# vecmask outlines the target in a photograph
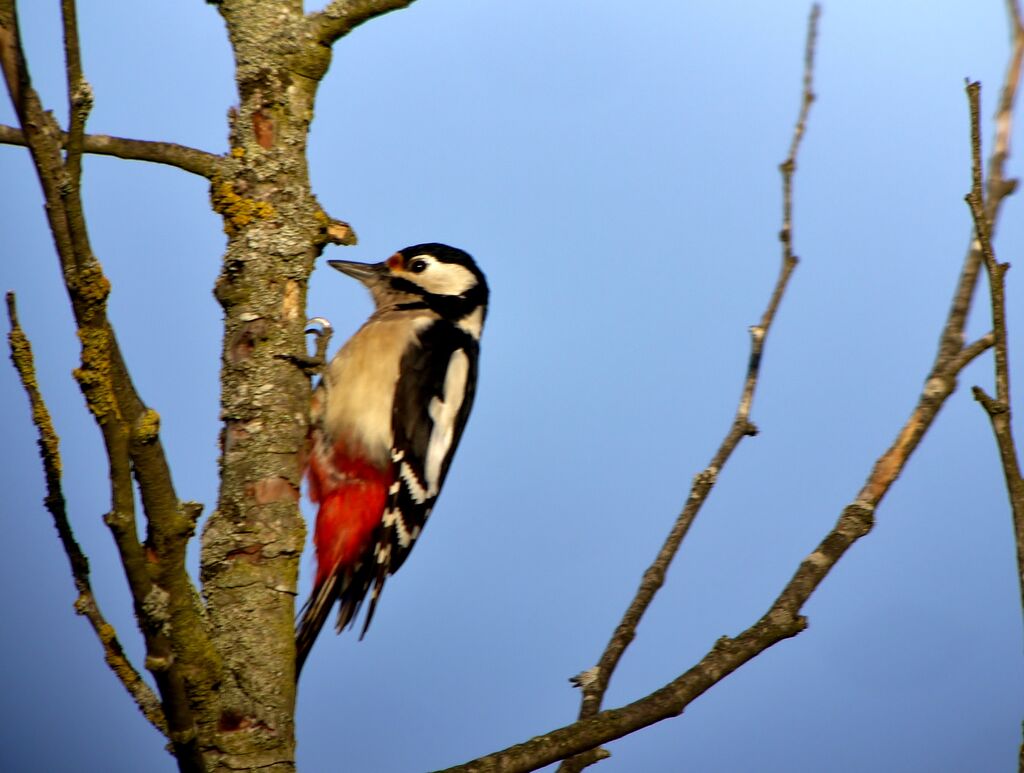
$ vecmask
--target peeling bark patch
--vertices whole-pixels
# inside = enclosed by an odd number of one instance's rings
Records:
[[[257,504],[268,504],[283,501],[295,502],[299,500],[299,489],[283,477],[275,476],[258,481],[251,485],[251,495]]]
[[[894,444],[876,464],[868,481],[865,485],[866,500],[873,504],[879,501],[898,476],[921,435],[924,422],[922,418],[922,413],[920,406],[914,413],[910,420],[906,423]]]
[[[274,121],[265,108],[252,113],[253,132],[257,143],[263,148],[267,150],[271,149],[274,145],[274,138],[275,130]]]
[[[265,337],[267,326],[265,320],[255,320],[242,328],[233,340],[228,350],[229,359],[233,363],[237,363],[246,359],[252,354],[258,341]]]
[[[331,243],[344,246],[351,246],[357,244],[357,237],[351,226],[346,222],[335,220],[331,220],[326,227],[326,235]]]
[[[293,320],[297,319],[301,316],[300,286],[295,280],[287,280],[285,284],[283,297],[282,310],[284,319]]]
[[[220,716],[217,729],[221,732],[233,732],[242,729],[246,726],[249,721],[247,718],[237,713],[229,711],[224,711]]]
[[[255,564],[261,561],[262,546],[258,545],[250,545],[243,548],[238,548],[227,552],[225,556],[226,560],[243,560]]]
[[[218,728],[220,732],[234,732],[252,729],[258,729],[270,733],[274,733],[273,729],[264,722],[252,718],[231,710],[225,710],[220,716],[218,723]]]
[[[232,450],[238,444],[249,438],[250,434],[247,429],[247,425],[243,422],[235,421],[226,422],[225,441],[223,448],[225,452]]]

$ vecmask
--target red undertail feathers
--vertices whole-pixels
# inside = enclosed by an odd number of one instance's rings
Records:
[[[336,447],[328,458],[313,453],[309,463],[308,474],[311,499],[319,504],[314,535],[317,565],[312,595],[302,611],[297,636],[297,663],[300,668],[338,598],[342,599],[342,607],[339,611],[339,627],[351,622],[364,594],[356,587],[351,587],[354,575],[363,573],[359,569],[373,567],[374,561],[371,552],[376,541],[374,536],[381,523],[392,475],[390,465],[383,469],[362,459],[355,457]]]

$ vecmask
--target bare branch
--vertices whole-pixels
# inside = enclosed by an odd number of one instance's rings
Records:
[[[329,46],[361,24],[383,14],[410,6],[413,0],[333,0],[322,11],[312,14],[308,17],[314,39],[324,45]]]
[[[781,269],[767,306],[758,324],[750,328],[751,346],[747,371],[736,414],[728,432],[707,468],[695,477],[687,501],[654,561],[645,572],[638,590],[595,667],[574,678],[573,682],[581,688],[583,695],[579,718],[583,720],[597,714],[613,673],[622,655],[634,638],[637,626],[664,582],[667,571],[688,531],[711,491],[719,473],[743,438],[757,433],[749,418],[759,377],[764,345],[790,277],[798,262],[792,248],[792,189],[797,157],[811,106],[814,100],[813,71],[820,7],[815,3],[809,15],[804,57],[803,82],[800,107],[786,160],[780,166],[783,189],[783,222],[779,237],[782,247]],[[602,750],[593,750],[587,754],[567,760],[560,767],[561,773],[575,773],[601,759]]]
[[[989,161],[987,198],[990,209],[995,207],[1006,196],[1012,193],[1017,181],[1005,179],[1004,172],[1005,163],[1010,154],[1010,142],[1013,119],[1013,112],[1021,70],[1021,62],[1024,55],[1024,25],[1022,21],[1020,5],[1018,0],[1007,0],[1007,8],[1010,22],[1012,51],[1005,76],[995,117],[996,129],[993,145],[993,151]],[[994,220],[992,211],[988,211],[989,219]]]
[[[938,359],[923,389],[917,404],[891,446],[876,462],[858,495],[843,511],[835,526],[806,558],[770,608],[756,623],[734,638],[722,637],[699,663],[657,691],[622,708],[605,711],[529,741],[460,766],[447,769],[444,773],[514,773],[533,770],[561,759],[593,748],[659,721],[680,714],[687,705],[719,681],[774,644],[801,632],[807,625],[801,608],[848,549],[872,529],[875,511],[948,398],[955,390],[957,374],[972,360],[966,355],[946,360]],[[975,356],[987,347],[987,336],[971,346],[970,353]]]
[[[214,680],[216,667],[184,563],[185,548],[194,524],[194,510],[177,500],[159,438],[155,413],[146,408],[135,390],[105,312],[110,285],[91,249],[78,188],[76,152],[69,150],[67,163],[60,157],[61,133],[50,113],[45,111],[31,84],[21,41],[14,0],[0,0],[0,62],[43,190],[47,215],[76,320],[82,348],[81,365],[74,373],[102,434],[110,466],[112,510],[107,520],[114,534],[147,647],[146,667],[153,673],[161,696],[170,739],[182,770],[204,770],[182,668],[193,682]],[[145,549],[140,545],[136,531],[132,475],[137,479],[150,531]],[[67,41],[69,77],[82,83],[76,62],[78,41]],[[75,36],[74,3],[64,0],[65,36]],[[81,104],[78,118],[72,117],[73,134],[84,130],[85,104]],[[82,99],[72,83],[68,88],[72,103]]]
[[[139,140],[103,135],[86,135],[82,137],[81,149],[84,153],[113,156],[129,160],[141,160],[173,166],[188,172],[210,179],[221,173],[225,160],[217,155],[193,148],[172,143]],[[28,143],[21,129],[0,124],[0,143],[27,147]],[[68,133],[60,132],[60,147],[68,147]]]
[[[986,216],[993,234],[1003,200],[1017,189],[1017,180],[1005,177],[1005,163],[1009,156],[1013,113],[1019,85],[1024,48],[1024,29],[1021,25],[1020,7],[1017,0],[1007,0],[1011,31],[1012,49],[1007,66],[995,119],[995,133],[992,153],[989,159],[986,198]],[[940,340],[941,352],[944,356],[950,356],[962,346],[965,326],[982,262],[982,257],[978,244],[972,239],[970,243],[949,315]]]
[[[886,452],[877,459],[861,489],[814,552],[807,556],[766,614],[752,626],[735,638],[722,637],[698,664],[657,691],[623,708],[595,713],[570,725],[500,752],[445,771],[449,773],[530,771],[572,755],[580,755],[562,765],[564,769],[576,770],[597,760],[598,746],[665,718],[678,715],[691,701],[740,666],[779,641],[797,634],[807,625],[801,613],[804,604],[848,549],[871,530],[876,510],[956,386],[959,373],[980,354],[998,343],[1000,334],[995,330],[964,347],[961,342],[963,325],[972,298],[974,281],[970,276],[970,263],[984,259],[988,265],[998,266],[984,238],[980,238],[967,255],[936,358],[913,411]],[[976,388],[976,394],[995,419],[1008,421],[1008,407]],[[986,210],[976,183],[971,207],[987,239],[993,222],[983,217]],[[1010,67],[1002,103],[1011,109],[1017,81],[1016,70]],[[586,692],[603,676],[597,667],[577,677]],[[990,187],[990,196],[1004,198],[1013,187]],[[976,181],[980,179],[980,149],[974,163]],[[999,207],[990,201],[987,209],[995,219]],[[1001,168],[1002,160],[993,156],[989,166]],[[788,232],[780,234],[786,252]],[[1012,60],[1019,65],[1019,51],[1015,48]],[[692,490],[699,496],[700,475]],[[1019,14],[1013,16],[1019,33]],[[810,92],[805,81],[805,97]]]
[[[984,198],[981,168],[980,111],[980,84],[976,82],[967,85],[971,126],[972,188],[966,199],[972,215],[978,244],[989,280],[991,312],[993,323],[996,398],[992,398],[976,385],[972,392],[988,415],[999,452],[1013,517],[1017,551],[1019,581],[1022,603],[1024,608],[1024,487],[1013,433],[1012,422],[1007,330],[1005,304],[1005,274],[1010,265],[997,261],[992,242],[990,225],[986,215],[988,209]]]
[[[967,366],[971,362],[994,345],[995,341],[994,334],[990,332],[963,348],[960,353],[952,362],[952,367],[958,372]]]
[[[68,183],[77,189],[81,176],[82,139],[87,118],[92,106],[92,93],[91,88],[84,78],[82,72],[77,26],[77,9],[74,0],[62,0],[61,4],[63,25],[68,97],[69,123],[65,164]]]
[[[46,480],[47,492],[44,502],[51,515],[63,548],[68,559],[78,597],[75,603],[75,611],[87,619],[100,641],[103,648],[106,662],[152,725],[166,736],[168,731],[159,700],[126,656],[113,628],[104,617],[96,601],[91,587],[89,563],[74,536],[67,515],[61,480],[62,465],[59,448],[59,439],[54,429],[49,412],[38,386],[31,344],[19,323],[14,294],[9,292],[6,297],[10,331],[8,337],[10,355],[29,399],[33,420],[39,436],[38,443]]]

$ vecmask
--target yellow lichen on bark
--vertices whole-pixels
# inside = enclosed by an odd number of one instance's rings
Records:
[[[110,281],[105,277],[99,264],[94,262],[88,265],[79,268],[69,274],[68,283],[69,288],[79,300],[86,302],[91,306],[97,306],[104,303],[109,295],[111,288]]]
[[[220,179],[214,181],[211,187],[211,207],[224,218],[224,229],[226,234],[232,235],[257,219],[269,219],[275,216],[276,212],[273,206],[267,202],[244,197],[237,193],[232,182]]]
[[[136,421],[132,433],[132,441],[144,444],[153,442],[158,438],[160,427],[160,414],[151,408],[147,408],[139,417]]]
[[[39,433],[39,442],[58,475],[62,470],[62,463],[58,452],[59,440],[52,423],[51,417],[39,395],[39,387],[35,372],[34,359],[30,342],[20,327],[16,326],[11,329],[8,338],[12,361],[20,376],[24,387],[29,392],[33,422]]]
[[[97,328],[83,328],[78,330],[78,336],[82,344],[81,366],[73,371],[73,376],[78,382],[86,398],[87,406],[99,422],[103,422],[110,416],[120,417],[110,375],[110,337],[107,329]]]

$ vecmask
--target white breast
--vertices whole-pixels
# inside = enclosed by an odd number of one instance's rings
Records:
[[[346,443],[358,445],[371,461],[388,462],[392,438],[392,407],[402,356],[410,345],[416,343],[418,334],[433,320],[429,314],[398,313],[379,318],[371,317],[334,357],[325,373],[326,399],[323,404],[322,425],[328,436]]]

